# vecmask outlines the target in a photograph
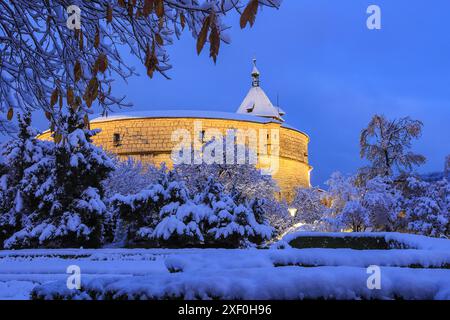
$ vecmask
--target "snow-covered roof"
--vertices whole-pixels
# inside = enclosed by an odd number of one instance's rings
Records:
[[[148,111],[127,112],[110,115],[106,117],[102,116],[96,117],[90,121],[92,123],[128,119],[153,118],[188,118],[211,119],[221,119],[243,121],[261,123],[269,123],[271,122],[280,123],[282,127],[297,131],[307,136],[305,133],[287,124],[272,118],[266,117],[261,117],[250,114],[244,114],[225,112],[214,111],[194,110],[154,110]]]
[[[110,115],[106,117],[100,116],[95,118],[90,122],[98,122],[138,118],[193,118],[216,119],[238,120],[243,121],[256,122],[258,123],[281,122],[274,119],[263,118],[248,114],[239,114],[235,113],[214,111],[196,110],[148,110],[150,111],[127,112]]]
[[[263,90],[260,86],[260,81],[259,79],[260,73],[256,66],[256,60],[253,60],[254,64],[252,72],[252,86],[237,111],[238,114],[248,114],[261,117],[266,117],[276,119],[280,121],[284,121],[281,116],[285,114],[279,107],[274,106]]]
[[[238,114],[245,114],[262,117],[267,117],[272,118],[283,121],[281,114],[279,109],[272,104],[270,100],[262,89],[263,88],[259,87],[252,87],[249,91],[247,95],[244,99],[237,111]]]

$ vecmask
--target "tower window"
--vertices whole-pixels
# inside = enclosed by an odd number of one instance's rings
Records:
[[[117,147],[121,145],[121,137],[119,133],[114,133],[113,136],[113,141],[114,147],[115,145]]]
[[[200,141],[203,143],[205,142],[205,130],[202,130],[199,134]]]

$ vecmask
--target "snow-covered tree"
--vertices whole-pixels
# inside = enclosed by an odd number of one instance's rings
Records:
[[[268,223],[265,215],[264,200],[256,198],[244,204],[237,204],[231,196],[225,192],[224,188],[221,183],[216,182],[213,178],[209,178],[204,191],[195,198],[197,204],[205,204],[209,207],[211,211],[206,217],[206,238],[208,243],[214,246],[233,248],[244,247],[252,243],[259,244],[265,240],[269,240],[273,235],[274,230]]]
[[[399,172],[408,172],[412,170],[414,166],[420,165],[425,162],[425,157],[410,151],[413,139],[418,139],[421,135],[423,123],[417,120],[413,120],[408,117],[393,120],[389,120],[381,115],[374,115],[366,129],[362,130],[360,138],[360,155],[371,163],[368,167],[362,168],[360,172],[361,176],[365,177],[364,180],[370,179],[378,175],[390,177]]]
[[[112,162],[103,150],[93,145],[91,139],[98,131],[88,129],[81,117],[81,112],[71,109],[64,119],[66,136],[63,140],[55,137],[54,156],[39,162],[29,169],[28,176],[32,182],[30,185],[41,198],[41,202],[36,205],[34,212],[29,215],[29,223],[4,243],[9,247],[39,246],[54,247],[98,247],[103,242],[103,233],[104,221],[107,216],[102,181],[106,178],[113,168]],[[48,167],[52,167],[43,183],[32,180],[45,173]]]
[[[404,192],[404,197],[403,205],[408,223],[408,229],[421,234],[438,237],[450,235],[450,184],[446,179],[433,183],[427,182],[411,176],[407,181]]]
[[[260,244],[266,241],[271,239],[275,234],[275,228],[271,225],[269,220],[267,216],[267,206],[266,204],[267,200],[265,199],[253,198],[255,199],[251,200],[247,206],[251,210],[248,216],[248,220],[252,229],[249,235],[249,242],[256,244]]]
[[[206,246],[211,247],[235,247],[245,246],[249,243],[258,244],[272,236],[273,230],[269,225],[265,217],[264,202],[256,199],[245,205],[236,205],[232,197],[224,191],[224,187],[212,178],[208,179],[202,191],[191,197],[184,181],[180,181],[176,172],[168,171],[158,183],[154,184],[134,195],[116,195],[111,199],[111,203],[118,217],[118,231],[125,236],[127,244],[138,245],[173,247]]]
[[[225,137],[222,141],[223,145],[222,152],[222,158],[215,162],[210,164],[203,160],[200,164],[191,163],[187,164],[177,164],[174,169],[178,173],[180,177],[186,181],[191,193],[195,194],[202,191],[209,178],[212,178],[223,185],[225,192],[232,195],[234,200],[238,203],[243,203],[247,200],[255,197],[269,199],[279,190],[276,183],[270,175],[264,175],[261,170],[256,168],[254,164],[250,162],[251,152],[248,147],[244,147],[237,144],[227,144]],[[211,144],[216,142],[212,139],[204,144],[200,153],[204,154]],[[238,161],[239,148],[242,147],[245,158],[243,163]],[[233,154],[233,159],[226,158],[228,154]],[[195,157],[194,150],[192,150],[192,159]]]
[[[128,158],[124,161],[119,160],[117,156],[111,155],[114,163],[114,170],[104,182],[105,193],[107,198],[111,197],[116,194],[126,195],[135,194],[152,184],[155,184],[167,170],[167,168],[164,163],[158,168],[150,164],[145,164],[132,158]]]
[[[376,230],[393,231],[402,228],[405,221],[399,215],[401,211],[400,205],[402,198],[401,192],[390,178],[378,176],[367,181],[364,187],[361,187],[361,202],[368,211],[370,215],[371,224]]]
[[[0,114],[8,113],[10,119],[14,109],[30,110],[43,109],[56,132],[60,132],[58,119],[62,116],[55,104],[60,103],[65,98],[70,106],[79,106],[85,111],[95,100],[106,114],[112,107],[125,105],[123,97],[116,97],[111,90],[112,81],[116,76],[125,79],[137,73],[121,52],[131,52],[146,67],[147,73],[151,78],[157,72],[168,78],[167,72],[171,66],[166,48],[181,36],[185,28],[197,39],[197,53],[201,52],[206,42],[210,43],[209,54],[215,62],[222,42],[228,43],[227,28],[223,21],[228,12],[235,11],[240,14],[240,24],[242,29],[248,24],[253,25],[258,9],[263,6],[278,7],[281,0],[215,0],[211,1],[161,0],[138,0],[134,1],[118,0],[63,1],[59,0],[42,1],[20,0],[0,0],[0,37],[2,43],[0,53]],[[0,119],[0,132],[11,129],[3,115]],[[85,106],[80,105],[83,98]]]
[[[266,199],[264,204],[265,214],[267,220],[269,224],[273,227],[275,232],[274,236],[277,235],[281,235],[285,233],[289,228],[293,226],[293,221],[288,209],[289,208],[287,203],[285,199],[278,200],[273,197],[272,198]]]
[[[47,165],[43,173],[41,169],[42,164],[48,162],[49,158],[53,156],[53,144],[49,142],[43,141],[36,139],[37,132],[31,126],[31,115],[27,113],[22,116],[18,115],[19,129],[18,135],[2,145],[1,160],[0,164],[1,168],[0,181],[0,244],[15,232],[26,226],[29,222],[29,215],[33,213],[40,203],[42,199],[42,195],[36,192],[36,186],[43,184],[46,180],[50,170]],[[31,174],[35,171],[39,171],[43,174]]]
[[[160,210],[171,201],[168,191],[169,186],[172,182],[176,182],[174,174],[169,171],[159,177],[156,183],[149,185],[144,189],[134,194],[128,195],[117,194],[110,199],[110,203],[114,214],[116,226],[116,241],[124,241],[129,244],[140,242],[152,242],[154,229],[160,220]],[[188,196],[186,190],[177,197],[184,203],[187,201]],[[183,187],[181,184],[179,187]]]
[[[295,221],[310,224],[320,221],[323,217],[327,210],[327,209],[322,200],[323,192],[317,188],[297,188],[295,194],[294,198],[290,206],[293,208],[297,209],[295,217]]]
[[[337,218],[338,224],[344,229],[350,229],[354,232],[359,232],[363,231],[368,227],[370,227],[370,222],[369,211],[365,208],[362,205],[359,200],[351,200],[346,203],[342,211]]]
[[[175,179],[176,175],[174,172],[169,172],[168,176],[170,180],[165,189],[167,203],[160,209],[159,216],[160,221],[156,226],[152,236],[163,246],[172,246],[177,247],[192,246],[204,241],[204,237],[200,228],[204,219],[206,210],[196,204],[191,200],[188,189],[183,181],[178,181]]]
[[[330,208],[329,213],[332,217],[337,215],[342,212],[347,202],[359,199],[359,191],[355,184],[356,177],[352,176],[345,176],[339,172],[334,172],[326,183],[328,187],[328,196],[331,200],[331,204]]]
[[[329,229],[333,231],[339,231],[343,229],[351,229],[354,231],[360,231],[371,226],[370,219],[370,214],[367,208],[363,207],[363,189],[357,186],[357,176],[345,176],[336,171],[326,183],[328,186],[327,196],[331,201],[330,207],[327,211],[327,214],[321,219],[327,224]]]

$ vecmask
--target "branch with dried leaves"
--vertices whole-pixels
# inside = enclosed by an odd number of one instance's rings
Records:
[[[197,53],[201,52],[206,43],[210,42],[210,57],[216,62],[221,42],[227,42],[226,29],[223,19],[232,9],[241,14],[240,26],[253,25],[259,6],[279,8],[281,0],[116,0],[93,0],[89,1],[47,0],[42,1],[24,0],[5,0],[0,2],[0,91],[0,132],[8,132],[12,128],[5,119],[13,119],[14,111],[43,109],[53,131],[61,131],[64,127],[60,122],[69,107],[89,114],[92,106],[97,103],[104,115],[116,108],[130,106],[124,98],[113,95],[112,84],[115,76],[125,80],[136,73],[121,54],[121,48],[126,48],[145,65],[149,78],[157,73],[169,79],[167,72],[171,67],[166,49],[175,39],[179,39],[184,29],[188,29],[197,40]],[[65,8],[75,4],[81,8],[81,30],[72,30],[67,27],[68,14]]]

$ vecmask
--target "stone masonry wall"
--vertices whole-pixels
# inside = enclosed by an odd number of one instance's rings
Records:
[[[144,162],[158,164],[165,161],[169,168],[172,164],[171,154],[174,147],[180,141],[172,141],[172,131],[183,129],[188,130],[193,140],[194,122],[201,121],[202,130],[213,129],[219,129],[224,136],[229,129],[256,129],[254,130],[267,129],[269,134],[268,145],[268,151],[271,147],[270,129],[279,129],[279,169],[273,178],[278,182],[281,192],[281,196],[288,200],[292,199],[294,188],[298,186],[309,187],[310,183],[309,173],[311,168],[308,163],[308,146],[309,138],[304,133],[288,128],[282,127],[277,123],[262,123],[246,121],[219,119],[179,118],[138,118],[136,119],[121,119],[91,122],[91,129],[100,128],[101,132],[93,138],[95,144],[102,146],[106,150],[118,154],[122,159],[130,156]],[[41,135],[41,139],[51,139],[49,131]]]

